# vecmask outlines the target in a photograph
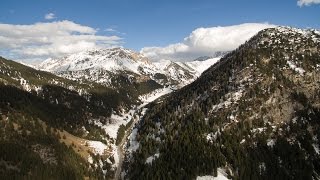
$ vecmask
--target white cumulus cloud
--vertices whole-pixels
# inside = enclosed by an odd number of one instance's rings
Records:
[[[43,60],[50,57],[60,57],[68,54],[75,53],[94,48],[106,48],[120,46],[122,38],[117,36],[107,36],[97,35],[97,30],[91,27],[78,24],[67,20],[60,21],[45,23],[37,23],[29,25],[0,24],[0,55],[9,58],[17,60]]]
[[[46,14],[44,18],[47,20],[51,20],[56,18],[54,13],[49,13],[47,14]]]
[[[299,4],[297,5],[301,7],[304,6],[309,6],[313,4],[320,4],[320,0],[298,0],[297,4]]]
[[[221,27],[199,28],[195,30],[187,37],[183,41],[179,43],[171,44],[167,46],[163,47],[146,47],[141,49],[141,53],[154,60],[164,59],[179,60],[191,60],[200,56],[208,56],[212,55],[216,52],[226,51],[230,51],[235,49],[253,36],[258,32],[266,28],[274,27],[276,26],[271,24],[265,23],[246,23],[244,24]]]

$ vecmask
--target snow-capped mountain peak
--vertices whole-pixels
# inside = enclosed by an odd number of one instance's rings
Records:
[[[122,48],[114,48],[112,49],[100,49],[90,50],[74,54],[64,57],[60,59],[49,59],[40,64],[37,68],[47,71],[55,72],[70,71],[76,71],[90,69],[102,69],[110,71],[119,70],[128,70],[139,74],[138,70],[139,66],[143,65],[144,66],[152,66],[148,59],[142,55],[135,52],[131,50]]]
[[[118,75],[121,74],[129,77],[133,74],[135,76],[140,78],[137,79],[151,79],[162,85],[166,85],[183,86],[191,82],[196,78],[200,76],[203,71],[218,61],[220,57],[198,61],[186,62],[174,62],[170,60],[163,60],[156,62],[152,62],[146,57],[144,55],[125,48],[113,48],[111,49],[98,49],[90,50],[74,54],[58,59],[49,59],[40,64],[37,68],[42,70],[51,72],[69,79],[78,80],[84,78],[88,80],[110,85],[110,76]]]

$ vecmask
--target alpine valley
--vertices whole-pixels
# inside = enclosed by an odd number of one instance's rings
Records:
[[[315,180],[320,178],[320,32],[316,30],[305,30],[287,27],[276,27],[263,30],[232,52],[220,52],[211,57],[201,57],[193,61],[179,62],[169,60],[153,61],[142,54],[123,48],[101,49],[89,50],[55,59],[50,58],[35,66],[22,64],[0,57],[0,179],[169,179],[306,179]]]
[[[207,57],[186,63],[163,60],[159,62],[152,62],[147,58],[140,54],[127,49],[119,48],[113,49],[103,49],[86,51],[59,59],[49,59],[36,66],[26,66],[10,60],[0,58],[1,108],[1,132],[0,145],[1,155],[0,168],[1,177],[30,178],[34,177],[59,179],[63,178],[78,179],[86,178],[95,179],[114,178],[117,169],[120,174],[123,158],[123,146],[126,138],[129,134],[125,132],[130,129],[133,123],[139,120],[144,106],[161,96],[176,90],[196,79],[208,67],[218,61],[220,57],[211,58]]]

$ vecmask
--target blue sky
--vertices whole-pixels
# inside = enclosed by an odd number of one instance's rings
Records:
[[[297,5],[297,0],[222,0],[217,1],[213,0],[125,0],[15,0],[1,0],[0,11],[0,23],[13,25],[22,24],[28,25],[40,22],[49,22],[67,20],[81,25],[90,27],[98,30],[95,35],[122,37],[121,45],[138,51],[145,47],[153,46],[157,46],[161,47],[180,42],[194,30],[201,27],[230,26],[245,23],[262,23],[267,22],[271,24],[292,26],[302,28],[310,27],[320,29],[320,4],[308,4],[301,7]],[[43,17],[49,13],[53,13],[55,18],[48,20]],[[112,29],[116,31],[104,31],[107,29]]]

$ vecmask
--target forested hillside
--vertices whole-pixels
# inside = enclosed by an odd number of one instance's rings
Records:
[[[134,141],[134,148],[127,152],[125,167],[126,178],[131,179],[194,179],[199,176],[208,175],[217,176],[219,168],[223,170],[230,179],[320,179],[320,156],[319,145],[320,133],[320,34],[317,30],[304,30],[285,27],[278,27],[261,31],[247,42],[225,56],[217,63],[203,73],[196,81],[173,93],[159,103],[151,104],[145,115],[133,131],[136,132],[127,145],[130,149]]]

